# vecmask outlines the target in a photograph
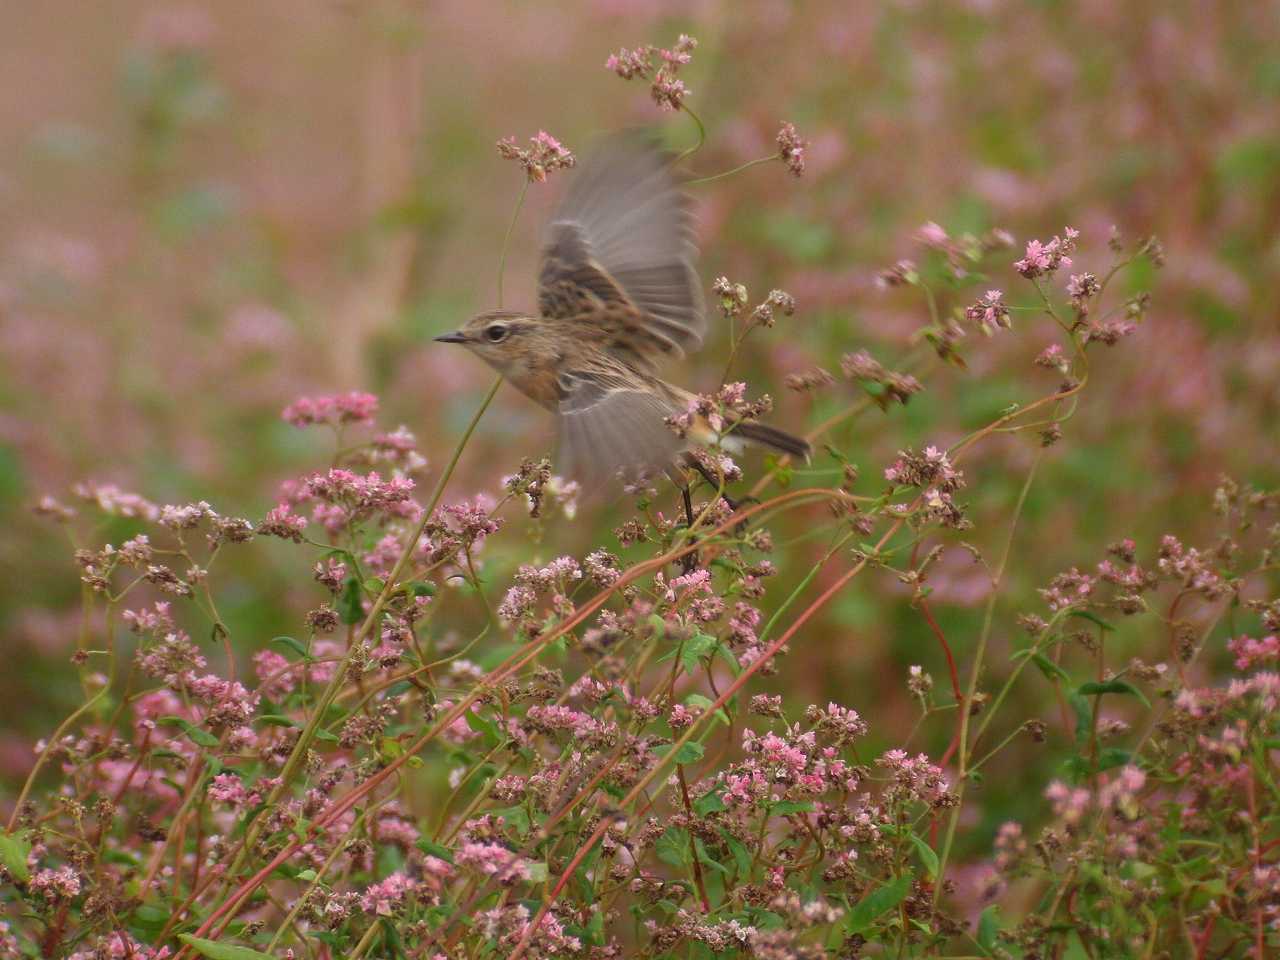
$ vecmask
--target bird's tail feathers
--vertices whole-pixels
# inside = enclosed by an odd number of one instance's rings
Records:
[[[807,462],[811,459],[812,449],[810,443],[806,440],[769,425],[752,421],[742,421],[735,425],[730,435],[790,456],[801,458]]]

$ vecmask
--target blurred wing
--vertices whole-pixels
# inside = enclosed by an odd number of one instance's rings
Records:
[[[663,420],[673,412],[667,402],[635,379],[610,375],[599,371],[572,371],[561,374],[559,383],[563,394],[559,409],[559,469],[563,474],[588,484],[601,484],[619,475],[625,479],[632,480],[664,470],[672,464],[684,444]]]
[[[539,281],[539,307],[544,316],[562,319],[581,318],[619,327],[604,331],[610,352],[645,366],[698,349],[707,329],[700,283],[692,265],[696,255],[689,204],[667,157],[649,138],[634,133],[612,137],[580,168],[548,229]]]

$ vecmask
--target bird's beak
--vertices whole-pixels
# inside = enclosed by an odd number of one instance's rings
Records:
[[[435,342],[450,343],[468,343],[468,338],[457,332],[447,334],[433,338]]]

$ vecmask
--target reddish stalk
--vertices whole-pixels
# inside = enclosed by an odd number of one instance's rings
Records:
[[[868,558],[864,556],[858,563],[838,579],[812,602],[797,618],[788,629],[769,645],[760,657],[744,670],[726,689],[672,745],[666,757],[674,757],[682,746],[692,738],[702,720],[710,717],[721,708],[767,663],[772,659],[813,615],[821,609],[850,581],[867,566]],[[530,940],[577,867],[601,839],[610,824],[604,821],[592,834],[582,846],[530,923],[507,960],[517,960],[524,955]],[[665,767],[665,762],[658,762],[631,790],[618,805],[626,809],[636,800]],[[903,521],[897,519],[876,544],[877,551],[901,528]]]
[[[285,862],[321,830],[331,824],[362,799],[391,777],[426,745],[459,718],[487,692],[532,662],[549,643],[580,625],[609,599],[615,591],[699,548],[699,543],[687,543],[655,558],[636,565],[625,573],[612,585],[589,600],[564,622],[521,647],[448,711],[398,758],[333,804],[328,811],[315,820],[304,838],[294,838],[265,865],[243,882],[204,921],[193,935],[204,938],[217,925],[220,934],[243,902]],[[706,537],[718,535],[756,514],[781,505],[809,499],[845,499],[843,491],[808,488],[788,492],[766,501],[740,509],[706,533]],[[737,678],[743,682],[757,671],[794,631],[794,627],[770,647],[770,652]],[[736,682],[704,716],[711,716],[742,684]],[[696,722],[672,750],[677,750],[698,726]],[[882,540],[882,545],[902,524],[898,520]],[[185,945],[174,958],[180,960],[190,953]],[[802,623],[812,612],[807,612],[797,624]],[[863,569],[865,559],[854,570]]]
[[[936,637],[944,653],[947,663],[954,696],[957,704],[962,704],[964,698],[961,690],[956,663],[949,645],[943,632],[932,614],[926,599],[921,598],[917,604]]]

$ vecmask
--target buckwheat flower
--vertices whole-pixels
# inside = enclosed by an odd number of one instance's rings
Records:
[[[57,522],[64,523],[73,520],[77,515],[75,509],[65,505],[50,495],[43,495],[31,509],[35,515],[51,519]]]
[[[869,728],[866,723],[855,710],[830,702],[825,709],[812,705],[806,709],[806,718],[816,730],[830,736],[838,746],[866,734]]]
[[[1146,774],[1139,768],[1130,764],[1121,768],[1116,775],[1099,790],[1098,799],[1099,806],[1105,808],[1132,808],[1137,794],[1146,784]]]
[[[81,483],[73,486],[72,492],[86,502],[96,505],[101,511],[109,515],[143,519],[154,522],[159,518],[160,510],[155,504],[136,494],[126,492],[113,484],[100,485]]]
[[[282,411],[281,418],[297,428],[321,424],[333,426],[371,422],[378,409],[378,399],[369,393],[351,392],[346,394],[309,397],[300,397]]]
[[[977,326],[990,337],[997,329],[1008,329],[1011,325],[1009,309],[1003,301],[1003,293],[999,290],[989,290],[977,301],[966,309],[964,314],[966,321]]]
[[[802,175],[805,169],[805,151],[808,143],[800,137],[794,125],[790,122],[784,122],[775,138],[779,149],[779,157],[785,163],[792,175],[798,178]]]
[[[1070,825],[1077,824],[1082,820],[1090,805],[1092,798],[1090,792],[1084,788],[1071,788],[1056,779],[1045,789],[1045,796],[1051,803],[1054,815]]]
[[[307,613],[305,619],[306,624],[317,633],[327,633],[335,630],[340,621],[337,611],[326,604]]]
[[[303,541],[303,533],[308,523],[305,517],[300,516],[294,513],[288,504],[281,503],[271,510],[258,526],[258,533],[267,536],[273,536],[299,543]]]
[[[248,793],[238,775],[227,773],[216,775],[209,784],[208,791],[209,798],[215,802],[238,808],[243,806],[247,799]]]
[[[171,685],[177,685],[182,677],[206,666],[206,659],[185,632],[175,630],[167,634],[155,644],[139,648],[136,655],[137,664],[143,673]]]
[[[876,286],[881,289],[910,285],[914,286],[920,279],[913,260],[903,259],[896,262],[892,267],[881,270],[876,277]]]
[[[933,680],[930,674],[925,673],[920,665],[913,665],[909,667],[908,689],[915,698],[923,702],[927,700],[933,685]]]
[[[1079,232],[1067,226],[1064,231],[1064,237],[1055,236],[1047,245],[1038,240],[1030,240],[1026,246],[1024,258],[1014,263],[1014,269],[1025,278],[1031,279],[1052,273],[1063,267],[1068,268],[1073,264],[1068,254],[1074,251]]]
[[[1081,314],[1088,313],[1088,301],[1099,293],[1101,288],[1096,276],[1087,272],[1071,276],[1066,287],[1067,292],[1075,309]]]
[[[369,886],[362,895],[360,901],[361,909],[370,915],[392,917],[404,901],[416,888],[416,881],[402,873],[396,872],[379,882]]]
[[[760,694],[752,696],[749,706],[749,712],[756,715],[772,717],[782,719],[784,715],[782,708],[782,695],[772,695]]]
[[[690,726],[694,721],[697,715],[683,704],[675,704],[671,710],[668,719],[669,724],[673,730],[681,730]]]
[[[835,377],[825,369],[819,368],[814,368],[803,373],[787,375],[784,379],[784,383],[787,389],[797,392],[813,392],[824,388],[836,382]]]
[[[347,578],[347,566],[343,562],[331,557],[323,561],[318,561],[313,568],[314,579],[333,593],[337,593],[343,589]]]
[[[929,221],[919,228],[914,235],[916,242],[928,247],[943,247],[949,242],[949,236],[944,228],[935,222]]]
[[[615,73],[624,80],[628,80],[634,77],[647,78],[652,68],[652,58],[654,51],[653,46],[642,46],[629,50],[623,47],[615,54],[610,55],[605,62],[605,68]]]
[[[665,66],[657,74],[651,87],[651,94],[654,101],[661,109],[675,111],[680,109],[685,98],[691,92],[684,82],[674,77]]]
[[[459,866],[468,867],[486,875],[497,876],[505,883],[528,878],[529,872],[528,865],[518,858],[515,853],[498,843],[470,841],[464,843],[455,855],[455,861]]]
[[[216,518],[217,514],[212,509],[209,503],[202,501],[181,506],[173,505],[166,505],[161,508],[159,523],[163,526],[176,530],[192,529],[199,525],[203,520]]]
[[[75,870],[68,864],[56,869],[42,869],[29,880],[28,888],[31,892],[52,901],[73,899],[80,894],[82,887],[81,879]]]
[[[209,705],[205,721],[212,727],[217,728],[247,723],[251,718],[258,702],[258,695],[249,693],[238,681],[230,681],[211,674],[189,680],[187,685],[193,696]]]
[[[1047,347],[1035,358],[1034,363],[1038,366],[1056,370],[1065,375],[1069,368],[1069,361],[1060,345],[1056,343]]]
[[[259,650],[252,658],[256,675],[260,682],[258,688],[259,694],[278,700],[295,689],[297,679],[293,670],[290,669],[290,662],[280,653],[270,650]]]
[[[585,559],[584,564],[586,575],[594,585],[601,587],[608,587],[613,585],[621,575],[621,562],[617,557],[602,549],[598,549],[589,554]]]
[[[514,137],[508,137],[498,141],[497,146],[499,153],[504,159],[513,160],[519,163],[525,171],[528,181],[532,183],[541,183],[546,181],[549,174],[557,170],[572,168],[576,162],[574,155],[557,139],[541,129],[536,135],[530,138],[530,148],[519,148]]]
[[[1228,640],[1227,648],[1235,657],[1235,667],[1240,670],[1246,670],[1259,663],[1280,660],[1280,635],[1274,634],[1258,639],[1245,635]]]

